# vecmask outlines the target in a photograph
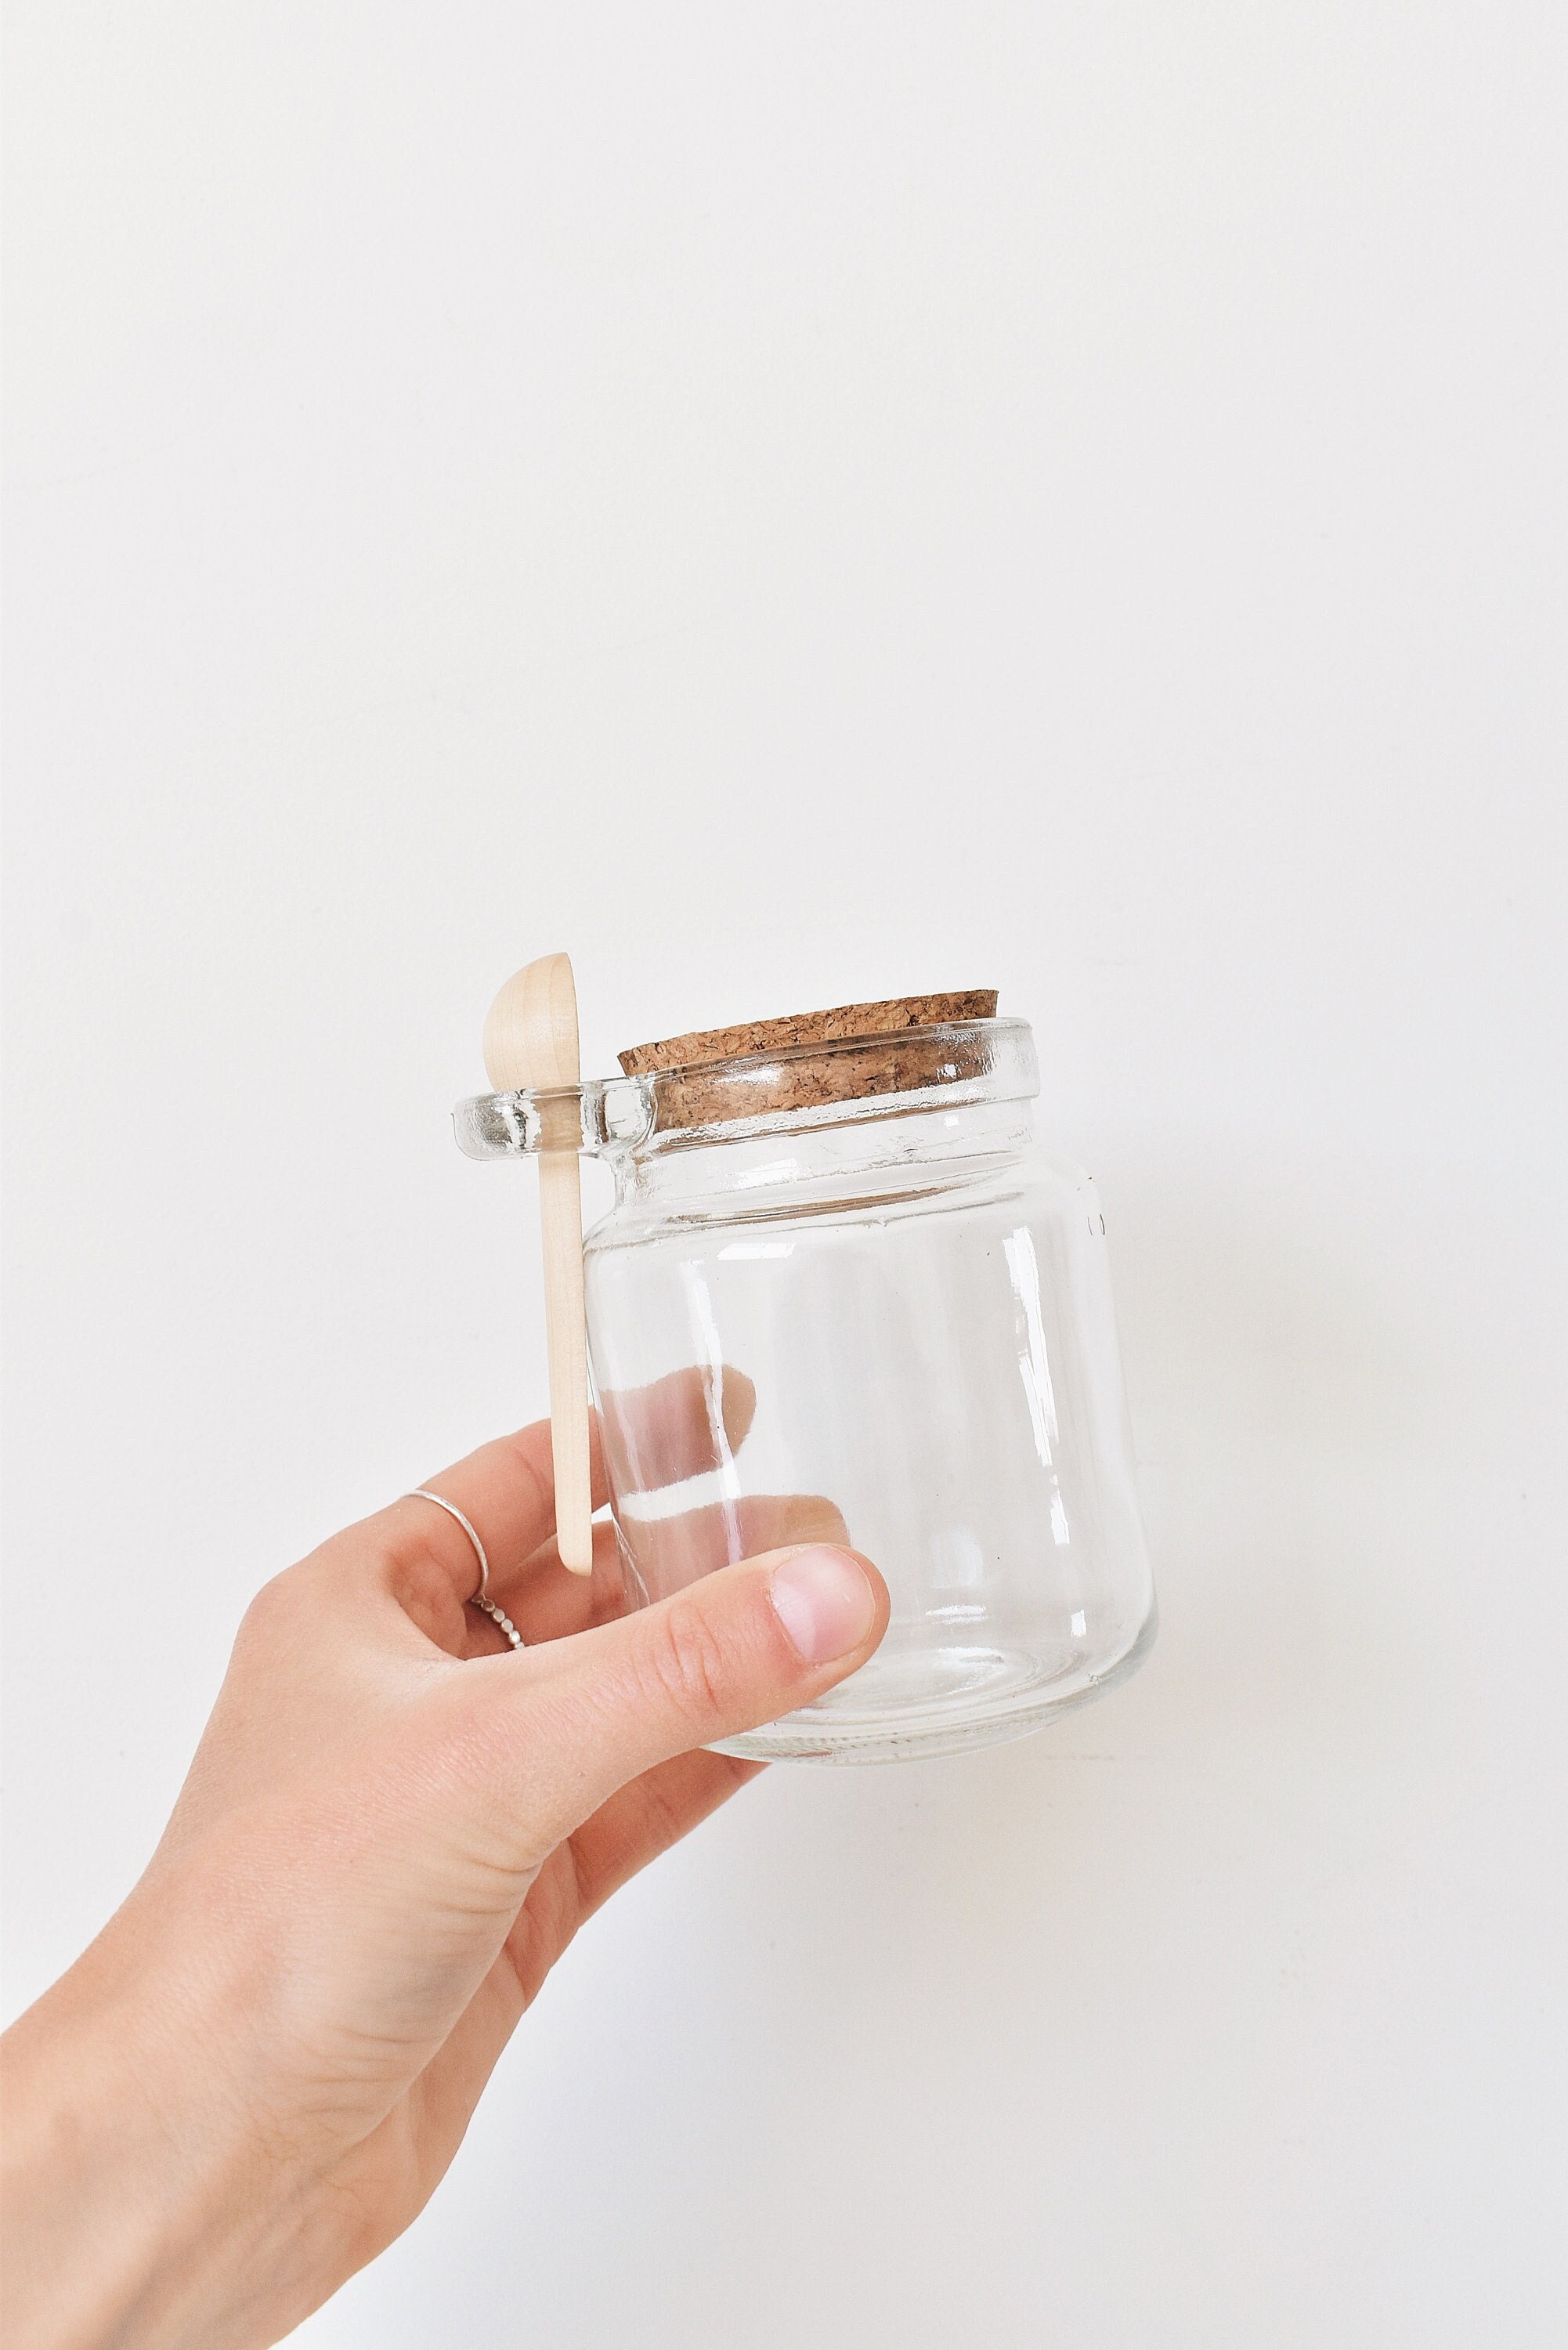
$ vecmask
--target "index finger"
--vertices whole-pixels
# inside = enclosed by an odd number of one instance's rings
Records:
[[[419,1490],[437,1494],[463,1513],[484,1545],[492,1592],[547,1541],[555,1526],[555,1492],[551,1428],[547,1419],[489,1442],[430,1479]],[[479,1588],[480,1565],[466,1532],[448,1513],[405,1495],[369,1523],[392,1568],[409,1568],[432,1559],[441,1567],[459,1600],[472,1599]],[[602,1446],[596,1418],[590,1426],[592,1498],[597,1508],[607,1497]]]
[[[556,1523],[551,1428],[546,1419],[490,1442],[423,1482],[425,1488],[461,1510],[478,1534],[488,1561],[490,1596],[505,1601],[525,1563],[542,1563]],[[743,1441],[755,1406],[752,1381],[726,1367],[720,1390],[707,1368],[692,1367],[643,1388],[606,1398],[626,1484],[674,1482],[701,1471]],[[479,1565],[468,1536],[448,1512],[403,1498],[369,1522],[369,1527],[394,1572],[437,1562],[459,1601],[472,1600],[479,1587]],[[596,1413],[590,1423],[591,1497],[596,1509],[608,1499],[603,1428]]]

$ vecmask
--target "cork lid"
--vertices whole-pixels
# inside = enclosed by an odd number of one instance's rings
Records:
[[[695,1127],[890,1094],[918,1091],[970,1075],[956,1049],[955,1026],[993,1019],[999,997],[995,990],[970,990],[857,1004],[684,1035],[628,1048],[618,1055],[625,1075],[657,1080],[657,1125],[664,1130]]]

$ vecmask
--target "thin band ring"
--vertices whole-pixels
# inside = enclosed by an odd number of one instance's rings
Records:
[[[476,1556],[480,1571],[479,1586],[468,1603],[481,1609],[501,1628],[514,1649],[521,1649],[524,1645],[522,1637],[508,1616],[488,1595],[489,1572],[487,1555],[477,1531],[463,1512],[450,1501],[428,1489],[419,1488],[406,1493],[399,1498],[420,1498],[433,1503],[455,1520],[468,1536]]]

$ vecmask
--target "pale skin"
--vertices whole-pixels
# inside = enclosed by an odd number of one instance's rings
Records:
[[[490,1444],[426,1482],[465,1511],[486,1544],[493,1596],[529,1644],[519,1655],[472,1605],[478,1566],[462,1528],[429,1503],[404,1499],[339,1534],[265,1586],[244,1617],[220,1695],[166,1833],[131,1897],[78,1961],[1,2040],[4,2339],[35,2350],[244,2350],[277,2341],[413,2221],[453,2158],[481,2092],[514,2030],[577,1929],[620,1885],[715,1809],[760,1766],[701,1750],[810,1701],[866,1661],[888,1624],[888,1593],[874,1566],[846,1547],[830,1505],[787,1497],[753,1506],[776,1546],[627,1613],[611,1529],[597,1527],[592,1579],[567,1576],[554,1550],[549,1430],[541,1425]],[[698,1387],[663,1382],[638,1430],[670,1478],[701,1466],[711,1421]],[[731,1380],[723,1415],[734,1442],[751,1414],[748,1383]],[[595,1499],[605,1498],[596,1439]]]

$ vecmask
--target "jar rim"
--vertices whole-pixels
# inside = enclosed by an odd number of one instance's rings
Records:
[[[1009,1017],[929,1024],[879,1035],[851,1036],[789,1045],[702,1066],[650,1072],[634,1081],[648,1089],[652,1113],[649,1144],[653,1149],[722,1143],[765,1131],[790,1131],[921,1114],[933,1108],[1033,1098],[1040,1087],[1031,1024]]]
[[[885,1034],[816,1040],[683,1068],[669,1068],[551,1092],[552,1104],[564,1090],[580,1104],[582,1148],[611,1158],[633,1151],[720,1144],[769,1130],[790,1130],[914,1115],[934,1108],[1033,1099],[1040,1088],[1031,1024],[1016,1016],[931,1024]],[[529,1154],[544,1146],[543,1095],[521,1092],[477,1097],[458,1106],[453,1118],[460,1147],[474,1158]]]
[[[775,1057],[793,1046],[816,1046],[852,1039],[878,1040],[918,1029],[989,1020],[997,1014],[999,993],[995,989],[971,989],[843,1004],[831,1008],[696,1032],[624,1049],[618,1057],[624,1075],[643,1076],[671,1069],[706,1067],[720,1062]]]

